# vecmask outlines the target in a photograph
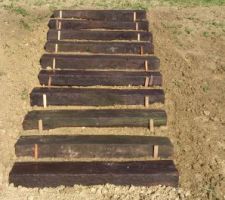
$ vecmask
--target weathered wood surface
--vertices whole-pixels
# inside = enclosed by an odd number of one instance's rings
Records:
[[[140,37],[140,41],[147,41],[152,42],[152,34],[151,32],[141,31],[127,31],[119,30],[121,31],[112,30],[114,31],[106,30],[77,30],[79,31],[73,30],[62,30],[58,31],[53,29],[50,29],[47,34],[47,40],[49,41],[68,40],[107,40],[105,41],[113,40],[117,41],[124,40],[129,40],[127,41],[134,40],[138,41],[138,34]]]
[[[145,105],[145,97],[147,96],[149,97],[148,104],[157,103],[164,103],[165,99],[164,91],[160,89],[113,89],[91,88],[45,88],[41,87],[39,88],[34,88],[30,95],[30,100],[31,106],[43,106],[43,95],[46,94],[47,105],[72,105],[95,106],[100,106],[123,105]]]
[[[163,185],[177,187],[179,176],[174,164],[171,160],[159,160],[155,161],[144,161],[122,162],[19,162],[15,163],[9,175],[9,183],[13,183],[15,186],[36,187],[54,187],[62,185],[68,186],[72,186],[76,184],[87,185],[95,185],[108,183],[118,185],[129,185],[144,186]]]
[[[139,21],[146,20],[146,11],[144,10],[55,10],[52,17],[57,18],[69,18],[80,19],[106,21]],[[136,17],[134,16],[135,14],[133,13],[136,13]],[[61,11],[61,15],[60,13]]]
[[[159,126],[167,124],[167,116],[165,110],[137,109],[103,109],[93,110],[89,109],[87,110],[36,110],[28,112],[24,119],[23,124],[23,129],[25,130],[38,129],[38,121],[42,119],[43,129],[52,129],[62,127],[145,127],[149,127],[149,123],[150,119],[154,119],[154,126]]]
[[[150,158],[154,157],[154,150],[153,152],[154,145],[158,145],[158,158],[167,158],[172,156],[173,152],[173,147],[170,141],[167,137],[141,136],[127,136],[105,135],[61,135],[41,136],[37,136],[21,136],[15,145],[15,152],[17,157],[35,157],[35,145],[37,145],[37,158],[48,158],[52,157],[63,158],[80,158],[84,159],[91,158],[144,158]]]
[[[118,69],[129,70],[133,69],[138,70],[145,70],[145,61],[149,62],[148,63],[148,69],[151,70],[156,70],[159,68],[160,64],[160,60],[155,56],[148,56],[126,55],[105,55],[97,54],[93,55],[87,54],[75,54],[77,55],[71,54],[44,54],[41,59],[40,62],[41,65],[44,69],[49,67],[54,68],[54,59],[55,61],[55,68],[62,69]]]
[[[99,29],[118,30],[137,30],[148,31],[149,29],[149,25],[148,21],[133,22],[113,21],[102,21],[84,20],[64,19],[50,19],[48,26],[51,29],[55,29],[59,30],[66,29],[73,29],[77,30],[88,29]]]
[[[153,54],[154,52],[154,48],[152,43],[150,42],[121,42],[103,41],[100,42],[94,41],[52,41],[51,42],[47,42],[45,45],[45,49],[46,51],[51,53],[56,52],[75,52],[96,53],[115,54]]]
[[[112,86],[126,86],[130,85],[135,86],[145,86],[145,82],[146,78],[150,78],[147,86],[162,86],[162,76],[160,72],[156,72],[150,71],[151,72],[139,71],[95,71],[73,70],[41,70],[38,76],[41,85],[47,85],[50,83],[51,86],[93,86],[97,85]]]

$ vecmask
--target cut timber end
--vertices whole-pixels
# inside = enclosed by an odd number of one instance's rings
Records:
[[[41,119],[39,119],[38,122],[38,128],[39,132],[42,132],[43,130],[43,123]]]
[[[34,147],[34,158],[37,159],[38,159],[39,155],[38,157],[38,144],[35,144]]]
[[[149,107],[149,96],[145,96],[145,107]]]
[[[136,22],[136,12],[134,12],[133,15],[133,21]]]
[[[156,159],[158,158],[159,152],[159,146],[157,145],[153,145],[153,158]]]
[[[139,23],[137,22],[136,21],[135,26],[136,31],[140,30],[139,29]]]
[[[148,87],[149,85],[149,77],[146,77],[145,80],[145,87]]]
[[[46,108],[47,106],[47,98],[46,94],[43,94],[43,107]]]
[[[149,61],[145,60],[145,71],[148,71],[148,62]]]
[[[137,40],[140,41],[141,40],[140,33],[138,33],[137,36]]]
[[[61,40],[61,31],[59,31],[61,30],[57,31],[57,39],[60,40]]]

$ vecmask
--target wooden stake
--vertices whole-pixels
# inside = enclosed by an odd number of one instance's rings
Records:
[[[150,79],[149,85],[152,86],[153,84],[153,78],[154,78],[151,74]]]
[[[50,87],[51,86],[52,78],[53,77],[49,76],[48,83],[48,87]]]
[[[53,67],[52,65],[53,70],[55,70],[56,60],[57,59],[53,58]]]
[[[58,23],[58,29],[61,30],[62,22],[60,20]]]
[[[149,77],[146,77],[145,80],[145,87],[148,87],[149,85]]]
[[[135,23],[136,19],[136,12],[134,12],[133,15],[133,20]]]
[[[148,71],[148,62],[149,61],[145,60],[145,71]]]
[[[145,107],[149,107],[149,96],[145,96]]]
[[[61,40],[61,31],[58,31],[58,40]]]
[[[154,120],[152,119],[150,119],[149,124],[150,128],[149,126],[150,129],[150,132],[154,132]]]
[[[57,54],[58,50],[58,44],[55,44],[55,51]]]
[[[137,36],[137,40],[140,41],[140,33],[138,33]]]
[[[38,159],[38,144],[35,144],[34,147],[34,158],[37,159]]]
[[[61,20],[62,16],[62,10],[60,10],[59,13],[59,17]]]
[[[139,29],[139,25],[137,21],[136,24],[136,31]]]
[[[42,132],[43,130],[43,123],[41,119],[39,120],[38,121],[38,128],[39,132]]]
[[[153,145],[153,158],[157,159],[158,157],[159,146],[157,145]]]
[[[46,94],[43,94],[43,107],[46,108],[47,106],[47,98]]]
[[[144,50],[142,45],[141,47],[141,54],[142,56],[144,54]]]

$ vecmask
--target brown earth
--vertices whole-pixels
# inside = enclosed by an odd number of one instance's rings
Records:
[[[57,187],[59,188],[29,189],[21,187],[16,188],[8,184],[8,175],[13,163],[16,159],[14,152],[14,145],[19,135],[26,134],[22,130],[21,123],[26,112],[31,109],[29,105],[29,93],[33,87],[38,85],[37,75],[40,68],[39,59],[43,52],[43,47],[46,39],[47,23],[50,13],[47,7],[26,7],[34,15],[25,17],[16,14],[4,8],[0,8],[0,89],[1,93],[0,100],[0,151],[1,155],[0,170],[0,199],[50,199],[155,199],[225,199],[225,138],[224,134],[225,126],[225,18],[225,7],[194,7],[190,8],[170,7],[155,7],[151,9],[149,18],[154,37],[155,53],[161,60],[161,68],[164,78],[164,87],[166,94],[166,108],[169,120],[167,129],[157,129],[155,134],[171,137],[175,150],[174,160],[180,173],[180,190],[168,187],[117,187],[112,185],[88,187],[80,186],[75,186],[71,188]],[[139,128],[103,129],[75,128],[68,131],[61,129],[45,132],[45,134],[65,134],[69,133],[94,134],[124,134],[150,135],[148,130]]]

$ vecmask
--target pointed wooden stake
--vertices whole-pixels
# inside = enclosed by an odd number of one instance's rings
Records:
[[[59,29],[58,34],[58,40],[61,40],[61,31]]]
[[[139,25],[137,21],[136,24],[136,31],[139,30]]]
[[[140,50],[142,56],[144,54],[144,50],[142,45],[141,48],[141,52]]]
[[[35,144],[34,147],[34,158],[37,159],[38,159],[39,155],[38,157],[38,144]]]
[[[41,119],[39,120],[38,121],[38,128],[39,132],[42,132],[43,130],[43,123]]]
[[[146,77],[145,80],[145,87],[148,87],[149,85],[149,77]]]
[[[145,60],[145,71],[148,71],[148,62],[149,61]]]
[[[149,96],[145,96],[145,107],[149,107]]]
[[[137,40],[140,41],[140,33],[138,33],[137,36]]]
[[[159,146],[157,145],[153,145],[153,158],[157,159],[158,158]]]
[[[150,132],[154,132],[154,121],[155,120],[151,119],[150,118],[149,125]]]
[[[136,12],[134,12],[133,15],[133,20],[135,23],[136,19]]]
[[[49,76],[48,83],[48,87],[50,87],[51,86],[52,78],[53,77]]]
[[[60,10],[59,13],[59,17],[61,20],[62,16],[62,10]]]
[[[58,50],[58,44],[55,44],[55,51],[57,54]]]
[[[46,108],[47,106],[47,98],[46,94],[43,94],[43,107]]]

